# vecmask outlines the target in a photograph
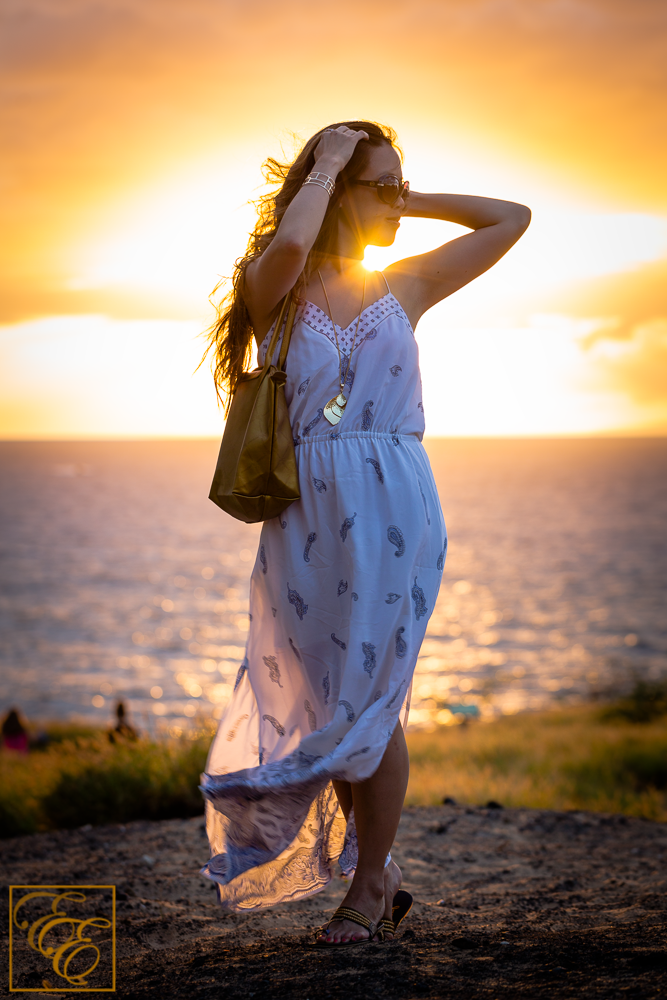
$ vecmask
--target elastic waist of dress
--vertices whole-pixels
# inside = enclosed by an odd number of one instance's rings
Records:
[[[311,444],[334,443],[347,440],[376,440],[389,442],[395,445],[399,443],[420,443],[421,439],[417,433],[396,433],[381,431],[355,431],[338,432],[332,431],[322,434],[305,436],[294,443],[297,447]]]

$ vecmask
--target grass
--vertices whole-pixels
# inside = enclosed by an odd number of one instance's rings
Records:
[[[27,757],[5,751],[0,754],[0,829],[5,837],[23,835],[51,829],[79,827],[86,824],[123,823],[138,819],[160,819],[197,815],[203,811],[203,799],[198,789],[199,777],[204,768],[212,734],[211,727],[203,725],[178,739],[159,741],[146,739],[111,743],[105,731],[56,726],[46,728],[50,741],[45,749],[32,751]]]
[[[622,813],[667,822],[667,727],[661,718],[646,723],[630,722],[626,715],[589,706],[580,706],[557,711],[505,717],[488,724],[478,723],[442,728],[430,733],[414,733],[407,737],[412,767],[406,802],[411,805],[434,805],[448,796],[462,804],[481,805],[493,799],[505,806],[564,810],[577,809]]]
[[[587,705],[549,712],[506,717],[490,723],[473,722],[408,734],[411,772],[406,803],[410,805],[438,805],[447,795],[462,804],[483,805],[492,799],[507,807],[598,810],[667,821],[667,733],[660,692],[650,698],[637,686],[633,695],[603,708]],[[205,722],[179,739],[111,743],[105,732],[64,725],[47,727],[49,745],[26,756],[0,751],[0,835],[17,836],[52,829],[196,815],[204,810],[198,786],[213,732]]]

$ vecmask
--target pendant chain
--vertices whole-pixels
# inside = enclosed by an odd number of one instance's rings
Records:
[[[318,273],[329,312],[329,316],[334,330],[335,340],[339,358],[339,382],[341,393],[343,392],[345,385],[345,381],[342,371],[342,358],[338,340],[336,324],[334,322],[331,308],[326,289],[321,273],[318,268]],[[361,306],[359,313],[351,350],[349,355],[350,361],[346,373],[346,377],[349,370],[349,365],[355,345],[365,301],[367,276],[365,273],[364,277]]]

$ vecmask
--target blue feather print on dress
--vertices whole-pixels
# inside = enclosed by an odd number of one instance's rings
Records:
[[[372,465],[374,469],[380,484],[384,484],[384,476],[382,472],[381,467],[378,461],[372,458],[366,458],[366,463]]]
[[[351,599],[355,601],[355,602],[358,601],[358,594],[354,592],[351,592]]]
[[[405,631],[405,627],[401,626],[396,630],[395,637],[395,652],[397,658],[402,658],[406,655],[407,649],[407,645],[402,636]]]
[[[382,691],[378,690],[375,694],[373,699],[374,703],[381,699],[382,695]]]
[[[423,490],[422,485],[420,480],[418,478],[418,482],[420,493],[422,498],[424,509],[427,522],[430,526],[430,518],[428,514],[427,502]]]
[[[277,614],[277,608],[273,607],[271,608],[272,614],[272,616],[275,618]]]
[[[373,421],[373,415],[371,412],[371,408],[374,404],[374,400],[368,400],[364,405],[362,409],[362,431],[370,431]]]
[[[301,443],[301,438],[298,434],[294,436],[293,437],[293,443],[295,447],[300,445]]]
[[[238,670],[234,686],[234,692],[236,691],[240,684],[248,668],[248,661],[246,657],[242,663]]]
[[[419,410],[423,413],[424,411],[423,405],[421,401],[417,404]]]
[[[331,638],[338,646],[344,650],[346,650],[347,647],[345,642],[337,638],[334,632],[331,633]]]
[[[391,592],[387,594],[385,601],[386,604],[391,605],[393,604],[401,598],[401,595]]]
[[[309,726],[312,733],[317,729],[317,725],[316,716],[314,711],[309,701],[305,699],[304,704],[304,708],[308,716]]]
[[[395,525],[390,525],[387,530],[387,537],[390,543],[396,546],[397,551],[394,553],[395,557],[401,557],[405,552],[405,543],[403,534],[399,528]]]
[[[377,330],[374,328],[367,333],[363,339],[364,340],[374,340],[377,336]]]
[[[322,680],[323,696],[324,705],[327,706],[329,701],[330,693],[330,673],[329,670]]]
[[[362,642],[362,650],[365,655],[363,666],[364,671],[368,673],[372,679],[374,669],[376,668],[376,652],[375,654],[376,647],[373,643],[367,642]]]
[[[277,660],[273,654],[268,656],[263,656],[262,658],[269,671],[269,675],[272,682],[276,683],[279,687],[283,687],[280,681],[280,672]]]
[[[304,615],[308,612],[308,605],[303,600],[296,590],[290,589],[289,582],[287,582],[288,596],[289,603],[293,605],[300,620],[303,620]]]
[[[350,761],[355,757],[367,753],[370,749],[370,747],[366,747],[354,752],[346,757],[346,761]]]
[[[300,652],[294,643],[291,637],[288,637],[289,644],[293,652],[299,661],[302,662],[302,658]]]
[[[279,721],[270,715],[266,714],[262,716],[263,720],[269,722],[273,727],[281,738],[286,735],[286,730]],[[260,765],[262,762],[262,757],[263,755],[260,751]]]
[[[321,419],[323,415],[323,408],[318,408],[316,415],[308,424],[303,430],[302,432],[304,436],[310,433],[310,432],[317,424]]]
[[[356,372],[350,368],[350,356],[344,355],[341,359],[341,377],[345,385],[350,389],[352,389]]]
[[[263,574],[267,574],[267,563],[265,551],[265,547],[261,543],[259,553],[259,559],[262,566],[262,570]]]
[[[348,588],[348,582],[341,579],[338,584],[337,593],[339,597],[346,592]]]
[[[324,493],[328,490],[326,484],[324,481],[313,476],[312,481],[314,487],[319,494]]]
[[[437,569],[442,572],[444,568],[446,554],[447,548],[447,539],[446,537],[443,544],[443,548],[437,559]]]
[[[340,436],[340,432],[336,431],[331,431],[329,434],[329,438],[332,440],[337,440]]]
[[[426,604],[424,592],[417,584],[417,577],[415,577],[415,581],[412,588],[411,593],[412,598],[415,604],[415,615],[417,620],[427,614],[428,609]]]
[[[280,525],[283,530],[286,529],[287,525],[287,523],[285,520],[281,520],[283,521],[280,521]]]
[[[398,434],[397,429],[393,429],[391,432],[392,436],[392,442],[394,446],[399,446],[400,444],[400,438]]]
[[[402,367],[397,364],[392,366],[389,370],[391,374],[396,379],[402,371]]]
[[[391,708],[396,700],[403,686],[404,682],[405,681],[401,681],[399,686],[390,700],[387,704],[386,708]]]
[[[309,563],[310,559],[309,552],[310,554],[310,549],[317,538],[316,532],[311,532],[308,536],[304,550],[303,555],[304,562]]]
[[[299,386],[297,391],[299,396],[303,395],[308,387],[311,380],[310,376],[304,380]]]
[[[346,517],[341,526],[340,531],[340,535],[343,542],[345,542],[347,537],[348,532],[354,524],[357,514],[355,511],[352,517]]]
[[[338,705],[344,708],[346,712],[346,718],[349,723],[353,722],[355,718],[355,713],[352,706],[348,701],[344,700],[339,700]]]

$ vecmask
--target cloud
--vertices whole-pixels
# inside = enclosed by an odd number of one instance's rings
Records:
[[[619,392],[647,409],[661,412],[667,425],[667,316],[636,326],[628,338],[620,341],[605,337],[598,339],[593,352],[597,384],[603,389]]]
[[[636,330],[648,323],[660,320],[667,312],[667,259],[662,259],[622,273],[609,274],[579,282],[572,283],[566,288],[560,288],[554,293],[540,299],[540,308],[544,311],[552,310],[582,317],[606,317],[614,322],[589,334],[583,341],[583,346],[590,347],[601,339],[627,340],[636,336]]]

